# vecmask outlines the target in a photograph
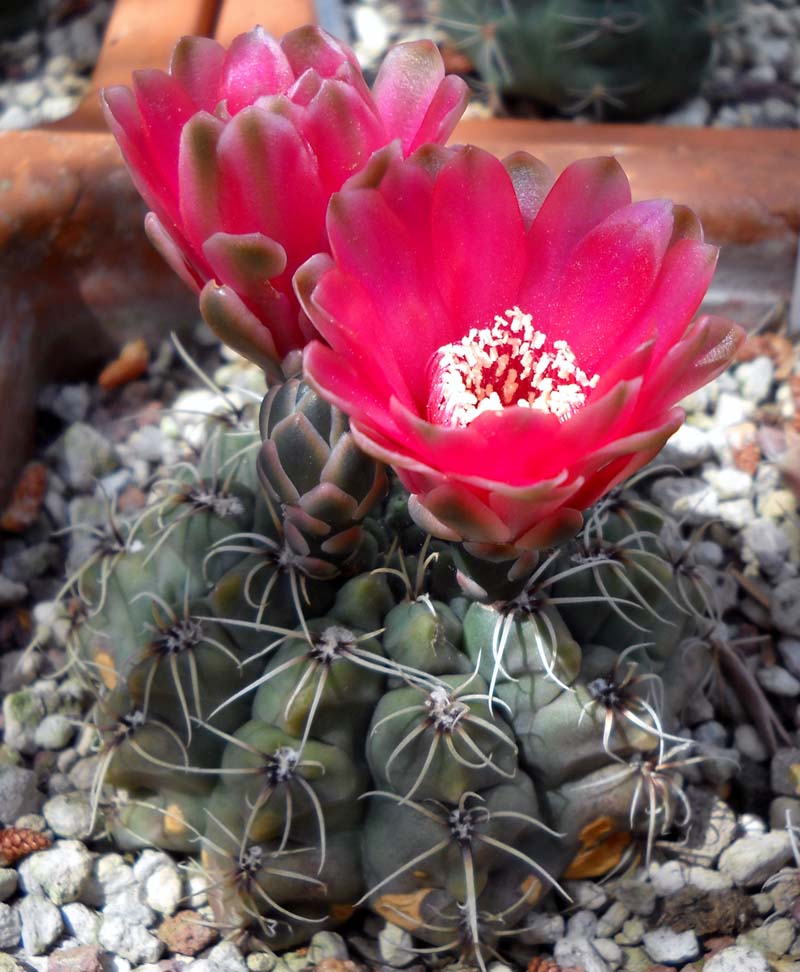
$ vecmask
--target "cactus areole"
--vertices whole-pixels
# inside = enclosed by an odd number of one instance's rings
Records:
[[[725,369],[742,337],[738,327],[719,318],[694,318],[717,259],[692,213],[663,200],[632,203],[627,178],[611,158],[575,162],[557,178],[524,152],[500,161],[475,147],[441,147],[463,106],[463,87],[445,77],[436,50],[424,43],[393,50],[369,93],[350,51],[314,27],[274,41],[257,29],[224,49],[204,38],[180,41],[168,74],[148,73],[105,95],[109,118],[137,182],[154,211],[149,228],[168,259],[201,292],[202,311],[220,333],[268,370],[269,388],[257,419],[242,409],[209,426],[202,452],[166,473],[139,519],[117,523],[63,590],[71,608],[70,652],[99,693],[93,717],[100,752],[92,806],[121,846],[151,845],[199,855],[215,920],[225,934],[252,947],[279,950],[344,921],[364,906],[413,934],[420,948],[458,953],[477,966],[514,944],[550,891],[568,898],[560,879],[601,875],[635,852],[649,859],[657,839],[687,819],[681,768],[704,759],[679,733],[683,708],[707,681],[722,638],[711,582],[695,560],[696,539],[640,497],[634,481],[683,419],[678,400]]]

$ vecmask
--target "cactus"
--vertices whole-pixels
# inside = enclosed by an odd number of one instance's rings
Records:
[[[180,852],[199,852],[217,923],[229,936],[272,951],[293,945],[367,907],[413,933],[426,951],[457,951],[479,966],[518,935],[549,891],[567,901],[565,879],[602,875],[634,852],[650,858],[656,841],[689,813],[680,771],[703,759],[680,734],[682,711],[714,661],[704,642],[720,632],[710,575],[693,566],[696,542],[641,498],[637,483],[616,489],[586,515],[584,530],[573,540],[543,554],[505,598],[477,601],[464,552],[424,536],[406,515],[400,486],[355,447],[345,418],[294,374],[268,391],[261,413],[262,444],[252,428],[215,426],[197,460],[181,464],[155,488],[152,504],[75,576],[74,661],[99,695],[92,715],[101,756],[92,801],[121,847],[151,844]]]
[[[639,118],[663,111],[687,98],[699,88],[712,53],[714,38],[735,15],[737,0],[667,0],[443,0],[430,0],[432,18],[471,60],[480,77],[492,93],[529,98],[563,114],[576,114],[590,109],[600,118]]]

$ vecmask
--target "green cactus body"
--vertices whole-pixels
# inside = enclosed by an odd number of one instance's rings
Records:
[[[432,16],[473,63],[482,80],[494,91],[530,98],[567,115],[593,108],[598,116],[639,118],[662,111],[691,96],[699,87],[710,58],[715,35],[736,16],[737,0],[721,0],[714,4],[699,4],[689,0],[474,0],[436,0],[430,4]]]
[[[218,922],[231,936],[264,948],[286,948],[368,906],[434,948],[454,948],[479,961],[518,927],[563,876],[595,876],[615,863],[632,842],[649,850],[682,810],[680,766],[688,755],[677,734],[681,710],[712,661],[701,646],[710,607],[687,545],[663,539],[663,520],[630,492],[619,491],[589,514],[581,536],[535,560],[502,565],[505,600],[473,600],[492,578],[486,565],[459,590],[455,562],[462,574],[476,564],[476,555],[426,541],[399,510],[397,488],[383,506],[384,473],[356,450],[344,419],[296,377],[269,391],[261,415],[263,444],[255,477],[251,438],[238,431],[218,431],[195,466],[177,469],[122,548],[96,558],[80,578],[87,620],[76,639],[77,662],[101,695],[94,713],[101,762],[93,798],[121,847],[145,843],[200,855]]]

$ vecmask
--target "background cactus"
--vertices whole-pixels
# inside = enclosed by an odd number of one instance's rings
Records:
[[[354,447],[344,418],[295,376],[269,390],[261,412],[263,443],[246,422],[215,424],[197,460],[181,464],[155,488],[153,501],[112,550],[92,557],[75,582],[84,620],[73,640],[76,663],[99,695],[93,715],[101,757],[93,797],[117,843],[128,847],[146,844],[200,854],[217,922],[226,933],[257,947],[281,949],[345,920],[362,904],[413,933],[428,949],[459,952],[481,965],[497,948],[511,946],[549,890],[566,899],[563,879],[603,875],[633,852],[649,857],[656,840],[687,813],[680,771],[704,758],[680,738],[681,714],[713,664],[704,639],[720,636],[711,575],[695,559],[697,544],[629,487],[615,491],[587,514],[584,532],[565,546],[544,553],[511,599],[483,604],[461,592],[450,545],[426,538],[407,516],[396,482],[384,498],[385,472]]]
[[[600,118],[642,117],[662,111],[691,96],[698,89],[711,56],[715,35],[736,16],[737,0],[559,0],[430,0],[431,17],[451,36],[457,48],[469,57],[482,81],[495,93],[528,98],[568,115],[591,109]]]

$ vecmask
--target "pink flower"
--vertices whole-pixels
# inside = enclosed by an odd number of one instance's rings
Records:
[[[294,295],[290,279],[299,265],[314,253],[327,249],[324,218],[330,195],[365,164],[375,150],[398,138],[406,155],[425,142],[445,142],[466,106],[467,92],[462,79],[445,75],[442,60],[433,42],[423,41],[396,46],[386,57],[370,93],[353,52],[320,29],[310,26],[291,31],[278,43],[259,27],[234,39],[228,51],[211,38],[185,37],[175,47],[168,73],[152,70],[134,72],[133,89],[113,86],[102,93],[107,121],[121,148],[134,182],[151,210],[145,224],[152,241],[177,273],[202,294],[201,307],[208,321],[230,345],[267,364],[306,344],[313,332]]]
[[[326,342],[311,342],[303,355],[307,376],[322,394],[349,415],[356,439],[366,451],[394,466],[411,495],[410,510],[418,523],[438,538],[467,541],[493,556],[541,548],[575,532],[582,522],[581,511],[653,458],[684,418],[677,401],[724,370],[743,336],[737,325],[713,316],[691,322],[712,277],[718,251],[703,242],[700,225],[692,212],[662,200],[631,203],[628,181],[615,159],[603,158],[575,162],[555,182],[544,164],[521,152],[501,162],[476,147],[422,149],[406,161],[391,146],[332,198],[327,221],[331,255],[315,255],[294,278],[304,308]]]

